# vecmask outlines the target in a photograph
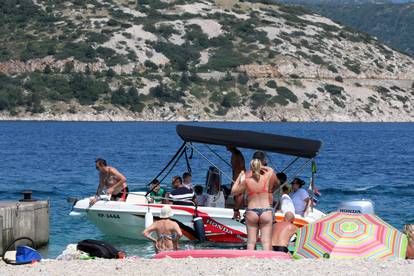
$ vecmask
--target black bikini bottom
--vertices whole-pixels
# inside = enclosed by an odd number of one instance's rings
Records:
[[[289,251],[287,247],[285,246],[272,246],[273,250],[274,251],[288,253]]]
[[[251,211],[256,213],[259,217],[265,212],[271,211],[272,212],[274,211],[273,208],[269,207],[267,208],[247,208],[246,211]]]

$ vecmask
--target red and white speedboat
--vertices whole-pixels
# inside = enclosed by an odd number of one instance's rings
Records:
[[[304,158],[314,167],[313,163],[321,145],[320,141],[247,131],[200,127],[199,126],[177,125],[177,132],[184,142],[169,164],[173,166],[177,158],[183,157],[186,150],[191,149],[205,157],[193,144],[197,143],[219,145],[225,146],[230,145],[241,148],[246,148],[290,155],[296,158],[287,166],[289,167],[300,158]],[[158,219],[163,204],[155,204],[149,203],[146,196],[147,192],[130,192],[126,202],[109,201],[105,196],[93,206],[89,206],[89,198],[78,200],[73,207],[72,214],[84,214],[105,234],[135,239],[144,239],[141,233],[145,227],[145,216],[150,212],[155,220]],[[197,207],[197,214],[203,221],[207,240],[211,242],[228,243],[244,243],[247,239],[246,228],[245,224],[233,219],[233,209],[229,198],[226,202],[221,186],[221,179],[222,171],[209,161],[214,166],[209,168],[210,174],[206,174],[208,179],[214,171],[217,175],[206,181],[206,188],[209,207]],[[196,206],[171,205],[174,212],[173,219],[178,222],[186,238],[195,241],[198,237],[194,227],[193,219],[196,215]],[[314,207],[311,211],[307,217],[296,216],[295,222],[298,226],[302,226],[325,215]],[[311,197],[314,187],[314,170],[312,170],[312,179],[310,187]],[[279,221],[283,219],[283,214],[277,212],[274,219]],[[168,166],[162,171],[167,171]],[[241,210],[241,216],[245,212]]]

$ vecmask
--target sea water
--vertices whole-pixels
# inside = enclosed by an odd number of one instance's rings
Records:
[[[129,255],[149,257],[153,254],[152,243],[105,236],[84,217],[70,217],[71,204],[66,201],[69,196],[81,198],[95,194],[98,182],[98,174],[95,168],[94,160],[98,157],[104,158],[126,176],[131,190],[145,190],[148,182],[162,169],[182,143],[175,131],[176,123],[129,122],[0,122],[0,200],[21,199],[20,190],[32,189],[34,198],[50,200],[50,243],[45,253],[51,259],[60,254],[69,243],[75,243],[85,238],[104,239],[127,251]],[[317,207],[326,212],[335,210],[341,201],[352,199],[369,199],[375,202],[376,214],[400,230],[405,223],[414,223],[414,124],[410,123],[190,123],[197,125],[226,128],[243,129],[322,140],[323,144],[317,160],[317,170],[316,185],[322,194]],[[210,164],[194,152],[191,162],[194,184],[201,184],[205,182],[206,170]],[[215,156],[204,145],[197,145],[198,149],[230,176],[231,170],[226,164]],[[278,169],[289,163],[292,157],[275,154],[270,154],[272,165]],[[186,164],[183,159],[162,184],[169,189],[171,176],[180,175],[186,170]],[[212,147],[225,159],[230,160],[230,155],[223,147]],[[300,175],[308,183],[311,169],[307,167]],[[247,160],[251,157],[252,151],[241,149]],[[190,248],[198,245],[186,242],[183,247]],[[295,170],[288,170],[288,176],[292,176]],[[225,176],[223,182],[228,182]]]

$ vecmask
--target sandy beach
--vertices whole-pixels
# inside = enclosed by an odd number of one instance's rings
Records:
[[[52,260],[30,265],[16,266],[7,265],[1,261],[0,266],[1,275],[158,275],[178,275],[182,276],[189,275],[302,275],[414,275],[414,261],[398,260],[389,261],[369,260],[295,260],[289,261],[275,260],[253,259],[242,258],[238,259],[165,259],[159,260],[141,259],[107,260],[102,259],[92,260],[60,261]]]

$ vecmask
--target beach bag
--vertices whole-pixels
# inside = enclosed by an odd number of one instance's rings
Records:
[[[7,264],[18,265],[29,264],[40,261],[42,257],[35,249],[31,248],[34,247],[34,243],[32,239],[27,237],[22,237],[17,239],[16,239],[8,246],[4,252],[3,259],[3,261],[7,263]],[[15,254],[15,258],[16,259],[7,257],[6,255],[11,256],[8,254],[6,254],[9,249],[19,240],[27,240],[31,242],[32,247],[19,245],[16,248]]]
[[[88,253],[90,256],[95,257],[109,259],[114,259],[121,258],[123,252],[120,251],[115,248],[110,244],[104,241],[98,240],[87,239],[78,243],[77,247],[77,251],[78,250]]]

